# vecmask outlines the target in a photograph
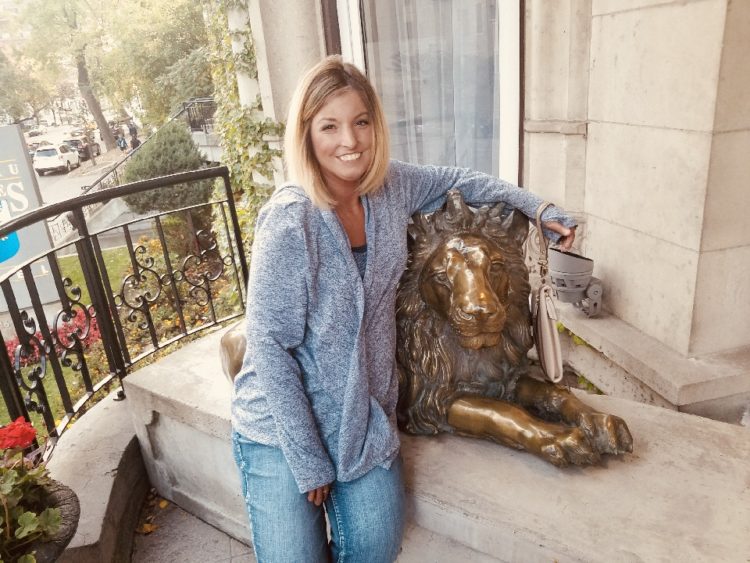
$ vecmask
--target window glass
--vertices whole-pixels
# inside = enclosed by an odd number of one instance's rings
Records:
[[[498,8],[496,0],[364,0],[362,6],[365,52],[368,74],[381,97],[390,127],[393,157],[415,163],[463,166],[497,175],[499,164],[499,88],[498,55]]]
[[[41,156],[46,157],[50,156],[54,156],[58,155],[56,149],[52,148],[49,148],[45,149],[40,149],[35,152],[36,156]]]

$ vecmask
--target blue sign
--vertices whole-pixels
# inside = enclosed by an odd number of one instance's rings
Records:
[[[14,232],[4,237],[0,237],[0,262],[3,262],[11,258],[17,254],[20,248],[20,244],[18,236],[16,232]]]

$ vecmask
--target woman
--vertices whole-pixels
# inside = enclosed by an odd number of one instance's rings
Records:
[[[256,554],[260,562],[345,561],[394,561],[399,550],[404,524],[404,496],[395,412],[398,387],[395,365],[395,299],[397,283],[406,265],[406,225],[413,212],[438,209],[448,188],[459,188],[467,201],[478,204],[503,200],[532,217],[541,200],[534,195],[488,175],[462,169],[412,165],[389,160],[388,131],[380,103],[369,81],[355,68],[334,55],[317,64],[300,82],[290,107],[285,143],[285,156],[292,183],[277,189],[258,217],[248,285],[247,346],[243,366],[236,379],[232,409],[233,443],[251,523]],[[575,222],[553,206],[543,216],[549,234],[567,248],[573,243]],[[329,549],[323,505],[332,530]]]

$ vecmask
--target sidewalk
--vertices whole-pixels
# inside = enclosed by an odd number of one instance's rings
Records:
[[[127,154],[116,148],[106,152],[102,152],[100,156],[95,157],[96,165],[93,165],[91,159],[82,161],[80,166],[69,173],[69,177],[87,176],[95,174],[97,178],[105,174],[110,169],[114,167],[120,160],[124,159]],[[104,151],[103,143],[102,150]]]
[[[256,559],[251,548],[225,534],[171,503],[149,493],[149,497],[144,505],[140,522],[136,530],[133,544],[132,563],[165,563],[178,561],[182,563],[256,563]]]

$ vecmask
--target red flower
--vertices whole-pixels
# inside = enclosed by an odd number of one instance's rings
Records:
[[[36,431],[30,423],[26,422],[23,417],[18,417],[15,421],[1,428],[0,429],[0,449],[21,448],[26,448],[32,443],[36,436]]]

